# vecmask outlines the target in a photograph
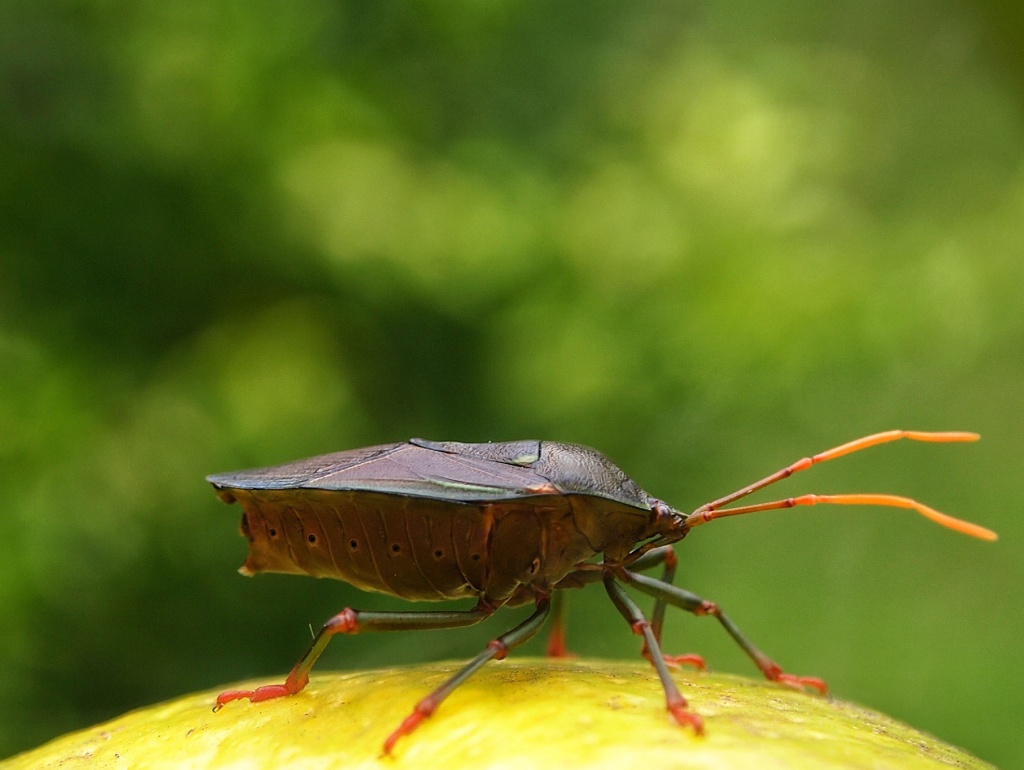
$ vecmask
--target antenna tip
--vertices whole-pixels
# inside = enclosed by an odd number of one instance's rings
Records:
[[[932,432],[922,431],[904,431],[905,437],[915,440],[930,442],[973,442],[978,440],[982,437],[977,432],[955,431]]]

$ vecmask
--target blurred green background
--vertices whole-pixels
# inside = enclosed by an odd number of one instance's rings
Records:
[[[0,757],[149,702],[251,676],[281,679],[318,625],[343,606],[403,607],[333,581],[234,574],[245,553],[236,510],[219,503],[204,475],[415,436],[473,441],[536,437],[582,442],[604,450],[650,492],[688,510],[801,457],[863,434],[895,427],[981,431],[977,446],[890,445],[815,469],[778,487],[778,494],[888,490],[998,529],[999,544],[975,542],[901,511],[819,508],[718,522],[680,544],[680,583],[720,603],[752,638],[792,673],[824,676],[836,694],[892,714],[1008,768],[1024,766],[1020,719],[1024,586],[1020,492],[1024,387],[1024,13],[1014,4],[939,2],[734,3],[485,1],[200,3],[5,0],[0,18]],[[337,639],[322,667],[361,668],[469,656],[525,613],[511,610],[472,630]],[[584,656],[634,657],[640,648],[599,588],[570,595],[570,644]],[[717,670],[757,674],[715,623],[672,612],[665,636],[668,652],[701,651]]]

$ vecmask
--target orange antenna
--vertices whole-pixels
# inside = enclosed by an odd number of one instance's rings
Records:
[[[816,495],[810,494],[757,504],[729,508],[725,506],[788,477],[794,473],[805,470],[817,463],[835,459],[847,454],[892,441],[904,439],[933,442],[973,442],[980,438],[979,434],[966,432],[928,432],[892,430],[863,437],[810,457],[806,457],[766,477],[731,494],[700,507],[686,518],[686,527],[691,528],[715,519],[761,511],[819,504],[871,505],[911,509],[937,523],[960,533],[990,541],[997,540],[998,535],[985,527],[944,514],[910,498],[886,494],[862,494]]]

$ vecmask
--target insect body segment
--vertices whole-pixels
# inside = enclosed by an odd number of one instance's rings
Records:
[[[534,613],[487,648],[422,701],[385,742],[385,753],[430,715],[457,686],[488,661],[501,658],[536,634],[551,612],[553,593],[600,581],[620,614],[643,640],[643,653],[655,667],[666,694],[666,707],[677,722],[702,733],[704,722],[689,709],[668,669],[681,664],[705,667],[698,655],[664,656],[659,643],[666,606],[715,617],[768,679],[794,687],[827,691],[822,679],[789,675],[747,639],[717,605],[673,585],[677,559],[671,547],[695,527],[720,517],[820,503],[872,505],[909,508],[961,533],[993,541],[995,532],[936,511],[913,500],[886,494],[810,495],[730,508],[736,501],[819,462],[897,439],[946,442],[976,440],[977,434],[891,431],[862,438],[798,462],[686,515],[648,494],[600,452],[577,445],[534,440],[481,444],[417,440],[329,454],[278,466],[207,477],[223,501],[243,506],[242,531],[250,545],[241,573],[282,572],[340,579],[364,590],[388,593],[412,601],[475,598],[475,608],[466,611],[372,612],[346,609],[326,622],[283,684],[221,693],[216,708],[236,699],[260,701],[300,692],[308,682],[309,671],[334,635],[361,632],[453,628],[477,624],[505,605],[535,604]],[[623,589],[623,583],[655,599],[649,619]],[[549,647],[551,654],[566,655],[564,641],[559,635]],[[639,573],[658,565],[664,570],[660,580]],[[559,603],[555,602],[556,634],[561,634]]]

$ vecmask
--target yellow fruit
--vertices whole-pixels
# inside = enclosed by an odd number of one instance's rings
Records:
[[[665,710],[661,687],[650,666],[640,663],[516,659],[490,664],[457,690],[422,727],[399,741],[391,757],[381,757],[382,743],[420,698],[459,666],[453,663],[315,676],[299,695],[254,704],[234,701],[215,714],[211,707],[220,688],[132,712],[101,725],[59,738],[43,746],[0,763],[0,770],[212,768],[216,770],[308,770],[332,768],[547,769],[629,770],[637,767],[661,770],[828,769],[922,770],[954,767],[973,770],[992,767],[952,746],[881,715],[842,701],[799,692],[783,686],[731,676],[678,672],[675,676],[691,706],[706,719],[706,736],[700,737],[677,725]],[[242,683],[245,688],[268,681]]]

